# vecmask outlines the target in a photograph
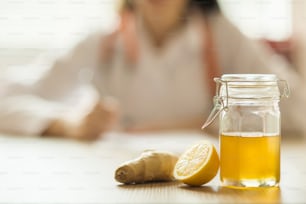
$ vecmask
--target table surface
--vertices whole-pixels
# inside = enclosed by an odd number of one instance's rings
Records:
[[[194,132],[166,132],[162,133],[137,134],[110,133],[100,140],[90,143],[54,138],[42,138],[0,135],[0,203],[262,203],[306,203],[306,142],[303,138],[282,141],[282,156],[281,183],[279,188],[230,189],[220,185],[219,176],[215,177],[211,182],[201,187],[190,187],[178,182],[166,182],[132,185],[121,185],[114,180],[114,171],[121,163],[137,156],[145,149],[154,149],[171,151],[180,155],[187,147],[202,139],[208,139],[217,145],[219,139],[207,136],[202,133]]]

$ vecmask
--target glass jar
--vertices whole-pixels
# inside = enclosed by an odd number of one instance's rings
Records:
[[[288,96],[289,90],[286,82],[278,79],[275,75],[261,74],[236,74],[234,75],[224,75],[220,78],[215,78],[217,85],[217,92],[214,99],[215,107],[207,122],[210,123],[218,114],[220,119],[219,133],[220,137],[220,178],[223,186],[245,187],[278,186],[280,179],[280,116],[279,101],[282,96]]]

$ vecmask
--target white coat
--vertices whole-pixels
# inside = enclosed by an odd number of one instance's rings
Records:
[[[128,63],[124,55],[124,48],[121,38],[116,39],[112,60],[107,62],[101,62],[99,54],[101,36],[106,39],[109,34],[93,34],[79,44],[66,56],[56,61],[45,75],[38,80],[26,85],[8,83],[7,87],[0,92],[0,131],[21,134],[37,135],[47,128],[52,119],[66,117],[74,118],[79,117],[89,109],[96,99],[112,96],[119,101],[121,114],[120,125],[124,127],[139,127],[147,125],[161,124],[175,121],[179,123],[201,117],[204,122],[212,107],[212,97],[210,93],[211,87],[205,82],[206,66],[202,59],[200,52],[204,37],[198,31],[193,23],[188,23],[186,27],[170,38],[162,50],[156,49],[151,43],[145,31],[140,27],[138,31],[139,37],[138,41],[141,53],[136,64]],[[214,38],[214,43],[218,58],[218,63],[222,74],[231,73],[275,73],[278,77],[288,81],[291,88],[291,95],[289,99],[284,99],[281,107],[282,117],[282,126],[284,130],[303,131],[305,126],[306,112],[304,106],[306,102],[306,94],[301,79],[274,55],[267,49],[245,37],[230,23],[220,13],[211,17],[209,21]]]

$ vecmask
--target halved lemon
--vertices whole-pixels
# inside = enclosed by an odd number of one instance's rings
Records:
[[[203,140],[197,143],[186,150],[179,158],[174,168],[173,174],[176,179],[181,181],[186,184],[193,186],[200,186],[207,183],[215,177],[218,171],[219,167],[219,158],[216,149],[213,144],[208,141]]]

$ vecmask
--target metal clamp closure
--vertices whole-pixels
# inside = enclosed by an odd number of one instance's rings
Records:
[[[201,129],[204,129],[210,125],[222,111],[228,111],[229,90],[229,81],[225,81],[220,78],[213,78],[216,83],[216,94],[213,99],[213,106],[214,106],[206,121],[202,127]],[[280,91],[280,98],[286,97],[287,98],[290,94],[290,90],[288,84],[286,80],[277,80],[275,81],[263,81],[266,82],[277,82],[277,85]],[[225,96],[221,96],[220,93],[221,85],[225,86]],[[257,82],[255,81],[242,81],[245,82]],[[234,82],[236,81],[232,81],[230,82]]]

